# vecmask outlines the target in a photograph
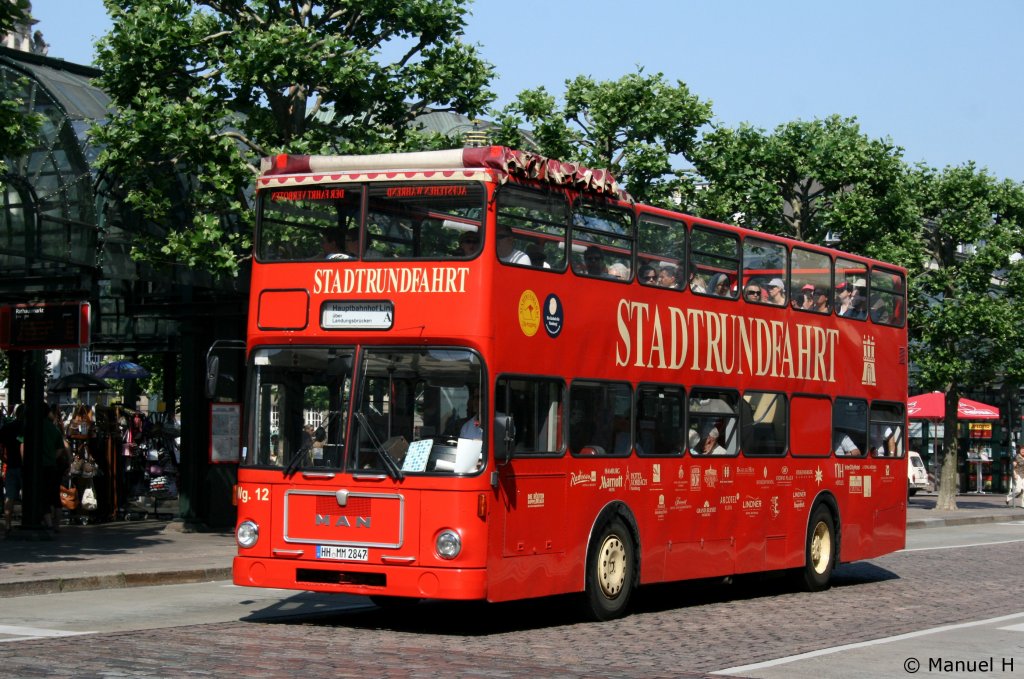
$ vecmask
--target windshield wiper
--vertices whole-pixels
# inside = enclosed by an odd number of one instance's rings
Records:
[[[376,435],[364,413],[360,411],[355,411],[354,414],[361,427],[366,431],[367,437],[380,457],[389,476],[396,480],[402,480],[404,475],[396,460],[389,453]]]
[[[297,451],[283,471],[284,478],[288,478],[298,471],[301,466],[302,461],[309,449],[305,447]]]

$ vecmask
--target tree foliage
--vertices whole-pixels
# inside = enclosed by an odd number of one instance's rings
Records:
[[[543,87],[522,91],[514,102],[495,114],[500,129],[491,137],[497,142],[514,147],[526,147],[548,156],[610,170],[637,200],[654,204],[668,204],[684,178],[679,166],[693,150],[699,128],[711,121],[711,104],[694,95],[683,82],[669,83],[661,73],[648,77],[640,69],[615,81],[597,81],[583,75],[567,81],[562,104]],[[528,137],[520,131],[525,124],[533,129]]]
[[[97,64],[104,72],[99,82],[116,107],[109,121],[93,128],[94,141],[104,147],[97,164],[115,183],[121,198],[144,218],[163,228],[159,238],[140,244],[136,254],[146,259],[175,261],[220,272],[237,272],[240,254],[248,250],[250,214],[242,191],[251,184],[259,157],[279,153],[370,153],[416,146],[420,138],[409,122],[429,108],[477,114],[493,99],[487,88],[493,69],[478,56],[476,48],[462,42],[466,0],[327,0],[296,2],[274,0],[104,0],[113,28],[98,44]]]
[[[694,186],[686,199],[694,211],[705,217],[741,224],[750,228],[820,244],[827,243],[829,234],[840,237],[843,249],[912,266],[921,259],[915,233],[920,224],[908,194],[902,150],[886,139],[871,139],[862,133],[855,119],[832,116],[822,120],[789,122],[769,133],[744,123],[736,128],[717,127],[703,136],[693,155],[695,169],[705,182]]]
[[[912,174],[913,192],[925,225],[922,242],[927,258],[926,264],[913,273],[910,313],[912,359],[918,370],[918,387],[945,391],[947,398],[944,447],[946,455],[942,470],[938,508],[955,508],[957,464],[957,402],[966,389],[981,387],[1003,378],[1019,382],[1024,372],[1024,353],[1021,348],[1024,335],[1018,322],[1024,306],[1020,292],[1024,271],[1019,255],[1024,249],[1024,187],[1009,181],[1000,181],[969,163],[940,171],[920,166]]]
[[[27,80],[23,78],[17,78],[9,81],[0,76],[0,188],[4,187],[2,175],[8,171],[5,159],[22,154],[29,150],[37,139],[37,135],[42,123],[42,117],[38,114],[30,116],[26,115],[24,97]],[[28,0],[8,0],[0,3],[0,35],[4,35],[11,31],[17,24],[26,21],[29,5]]]

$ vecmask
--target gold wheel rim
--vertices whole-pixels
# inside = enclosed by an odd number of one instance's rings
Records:
[[[810,560],[812,568],[816,574],[821,575],[827,571],[831,558],[831,547],[832,543],[831,534],[825,521],[819,521],[815,526],[812,534],[810,550]]]
[[[598,569],[597,574],[601,589],[606,597],[613,598],[619,594],[625,584],[626,576],[626,551],[625,546],[618,536],[610,535],[604,539],[599,552]]]

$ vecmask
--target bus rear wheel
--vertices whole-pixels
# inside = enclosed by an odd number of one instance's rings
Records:
[[[818,505],[812,514],[808,529],[805,553],[805,565],[800,571],[800,583],[806,591],[821,591],[829,588],[832,573],[834,569],[838,548],[833,516],[826,506]]]
[[[608,521],[595,535],[588,550],[584,599],[584,613],[595,620],[603,621],[621,617],[627,608],[636,578],[636,568],[635,547],[631,532],[622,520],[616,517]]]

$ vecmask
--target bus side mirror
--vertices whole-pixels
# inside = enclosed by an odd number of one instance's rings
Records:
[[[502,442],[501,454],[500,459],[497,460],[499,464],[506,465],[510,462],[514,448],[515,436],[515,426],[512,416],[504,416],[503,418],[499,417],[497,422],[498,432],[501,436],[495,438]]]
[[[207,399],[213,399],[215,395],[219,376],[219,357],[215,355],[207,356],[207,361],[205,381],[205,394]]]

